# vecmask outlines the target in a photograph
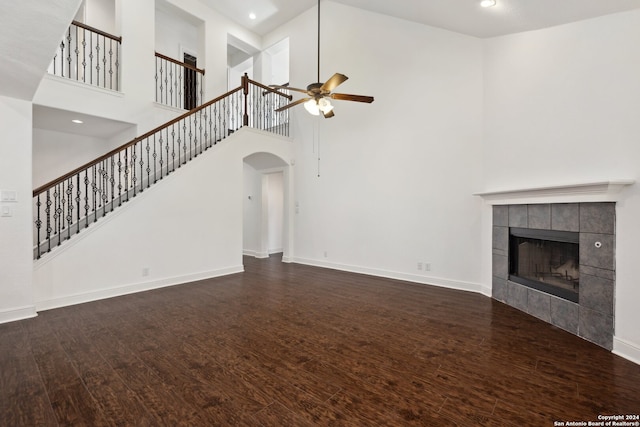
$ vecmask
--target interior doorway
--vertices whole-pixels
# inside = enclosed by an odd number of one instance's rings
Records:
[[[282,253],[286,256],[287,248],[286,242],[288,225],[286,184],[288,172],[283,160],[273,155],[266,153],[257,153],[246,157],[243,165],[244,175],[243,185],[244,191],[243,220],[243,254],[260,258],[266,258],[273,254]]]
[[[227,40],[227,54],[228,86],[229,91],[241,85],[241,77],[246,73],[252,80],[254,77],[254,56],[259,55],[259,50],[245,42],[229,34]]]
[[[184,85],[184,109],[189,110],[197,107],[197,72],[194,70],[189,68],[185,68]],[[185,64],[197,69],[197,59],[195,56],[188,53],[183,53],[183,60]]]

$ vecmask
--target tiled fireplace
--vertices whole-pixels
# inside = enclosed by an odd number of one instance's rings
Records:
[[[493,278],[492,297],[498,300],[608,349],[613,348],[614,320],[615,253],[615,203],[608,202],[594,203],[562,203],[493,205],[493,235],[492,240]],[[510,241],[513,250],[515,237],[510,235],[510,230],[525,236],[536,235],[572,235],[579,246],[577,264],[569,259],[562,259],[554,262],[561,265],[553,271],[560,270],[574,289],[575,297],[545,291],[545,278],[539,279],[544,283],[532,286],[512,275],[514,267],[509,255]],[[552,269],[545,267],[546,274]],[[535,274],[538,278],[547,276]],[[532,269],[539,269],[537,265]]]

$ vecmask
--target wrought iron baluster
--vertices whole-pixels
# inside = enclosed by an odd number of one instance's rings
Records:
[[[109,178],[110,185],[111,191],[110,197],[111,211],[115,210],[114,209],[115,202],[115,157],[111,155],[110,159],[111,169],[111,174]]]
[[[183,122],[183,140],[184,138],[183,148],[185,156],[185,158],[184,160],[186,164],[187,152],[187,140],[186,123],[186,119],[184,119]],[[191,160],[192,151],[191,150],[191,141],[189,141],[189,160]]]
[[[171,131],[172,147],[172,151],[171,155],[172,159],[172,170],[173,172],[176,168],[175,163],[176,158],[175,139],[175,125],[171,125]],[[179,147],[178,145],[178,158],[179,156]]]
[[[47,252],[51,251],[51,237],[53,229],[51,221],[51,209],[52,203],[50,191],[51,190],[47,189],[46,194],[46,206],[45,210],[46,214],[46,222],[47,226],[46,227],[47,237],[46,242],[47,240]]]
[[[185,70],[180,69],[178,72],[177,93],[177,98],[176,107],[185,109],[184,101],[183,92],[184,83],[183,85],[183,71]]]
[[[92,167],[93,176],[92,187],[92,198],[93,206],[92,213],[94,216],[94,222],[98,221],[97,220],[97,195],[98,191],[97,180],[97,166],[95,165],[93,166]]]
[[[109,42],[109,89],[113,89],[113,40],[110,39]]]
[[[86,82],[86,65],[87,67],[86,58],[86,49],[87,45],[86,40],[86,30],[84,30],[83,32],[82,41],[82,46],[83,58],[82,62],[83,72],[82,82]]]
[[[205,150],[209,148],[210,148],[210,135],[208,125],[208,123],[209,107],[207,107],[202,110],[202,112],[204,119],[204,132],[203,136],[205,145]]]
[[[75,197],[76,205],[76,222],[77,226],[76,229],[76,233],[80,233],[81,215],[81,205],[82,197],[81,176],[80,178],[81,172],[75,175],[76,179],[76,199]]]
[[[102,186],[103,190],[101,195],[102,199],[103,212],[103,216],[106,211],[108,211],[109,197],[110,188],[109,171],[109,163],[106,159],[101,162],[102,166],[101,169],[102,173],[101,178]]]
[[[196,114],[192,114],[189,118],[189,133],[190,143],[192,154],[192,158],[198,156],[198,145],[197,134],[193,131],[197,129],[197,119]]]
[[[102,37],[102,87],[107,87],[107,39],[106,37]]]
[[[116,82],[116,86],[115,90],[119,91],[119,83],[120,79],[119,68],[119,52],[120,42],[119,42],[117,43],[116,44],[116,59],[115,64]]]
[[[60,184],[55,185],[54,196],[54,232],[58,238],[58,246],[61,242],[60,239],[61,225],[60,214],[61,216],[60,197]]]
[[[41,256],[41,229],[42,225],[41,216],[41,205],[42,207],[41,198],[41,193],[37,195],[36,204],[36,211],[37,215],[35,223],[36,229],[36,256],[39,260]]]
[[[101,86],[100,81],[100,77],[101,65],[100,67],[101,58],[100,37],[96,35],[96,44],[95,48],[96,54],[96,84],[97,86]]]
[[[153,137],[153,156],[152,154],[153,160],[154,184],[155,183],[157,182],[157,156],[158,158],[156,146],[157,148],[156,134],[154,134]]]
[[[85,228],[89,226],[89,211],[90,207],[89,202],[89,184],[90,182],[88,174],[88,169],[86,169],[85,172],[84,182],[85,186],[85,194],[84,198],[85,204]]]
[[[197,104],[199,107],[203,102],[204,97],[203,88],[203,74],[201,73],[196,73],[198,74],[199,86],[199,98]]]
[[[125,193],[127,196],[127,202],[129,199],[129,192],[130,188],[129,179],[129,147],[125,149],[124,154],[124,163],[125,167],[124,176],[124,183]]]
[[[118,153],[118,160],[117,164],[118,168],[118,187],[117,185],[118,191],[118,206],[121,206],[122,202],[122,187],[123,189],[122,180],[122,151],[121,151],[119,152]]]
[[[172,106],[175,106],[176,102],[174,94],[175,94],[174,85],[175,87],[175,82],[176,64],[171,63],[170,66],[170,73],[168,86],[169,88],[169,95],[168,100],[169,98],[168,104]]]
[[[164,175],[168,175],[169,171],[169,140],[168,136],[169,136],[167,127],[164,130],[165,134],[163,139],[161,133],[161,156],[160,160],[161,172],[161,180]],[[163,150],[165,151],[165,156],[163,160]],[[163,147],[162,143],[164,139],[165,144]],[[164,165],[166,161],[166,172]]]
[[[144,145],[141,141],[140,146],[140,158],[139,162],[140,168],[140,192],[143,192],[144,186],[144,163],[145,165],[144,159],[144,155],[143,151],[144,149]],[[146,139],[147,143],[148,145],[148,139]],[[148,182],[148,177],[147,180]]]
[[[162,60],[156,56],[155,60],[156,64],[155,80],[156,82],[156,93],[155,91],[156,99],[155,97],[156,102],[160,102],[158,101],[162,100],[158,98],[159,84],[158,86],[159,76],[159,67],[158,63]]]
[[[89,40],[90,52],[89,56],[90,60],[90,84],[93,84],[93,77],[94,73],[93,64],[94,53],[93,44],[93,31],[88,34],[90,35]]]
[[[73,26],[75,30],[75,50],[74,48],[75,58],[74,67],[75,80],[80,80],[79,71],[79,34],[80,28]]]
[[[219,129],[218,125],[221,119],[220,113],[218,109],[218,103],[214,104],[214,140],[213,144],[216,145],[219,140]]]
[[[133,196],[135,197],[136,193],[137,183],[136,169],[137,171],[136,164],[137,156],[136,149],[135,147],[139,144],[137,143],[131,147],[132,154],[131,157],[131,162],[132,180]]]
[[[228,132],[227,121],[226,123],[228,111],[227,110],[227,98],[225,97],[222,102],[221,109],[222,107],[221,118],[221,129],[222,135],[221,139],[227,138],[226,137]]]
[[[67,32],[67,44],[65,50],[67,51],[67,55],[66,59],[68,64],[68,77],[71,78],[71,42],[72,38],[71,33],[71,28],[70,26]]]
[[[67,223],[67,238],[71,238],[71,232],[73,221],[73,212],[74,208],[73,199],[73,191],[74,187],[73,183],[73,179],[71,176],[68,180],[66,193],[67,205],[66,219]]]

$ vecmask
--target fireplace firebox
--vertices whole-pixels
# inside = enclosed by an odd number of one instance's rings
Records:
[[[509,280],[534,289],[577,303],[579,299],[579,233],[573,232],[510,227],[509,232]]]

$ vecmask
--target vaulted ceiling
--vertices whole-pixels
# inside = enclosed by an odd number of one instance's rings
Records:
[[[496,6],[489,8],[481,8],[479,0],[331,0],[338,3],[429,25],[476,37],[485,38],[538,29],[634,9],[640,8],[640,0],[497,0]],[[205,4],[245,27],[261,35],[266,34],[294,17],[316,5],[318,0],[200,0]],[[249,13],[255,13],[256,20],[249,19]]]
[[[0,80],[0,95],[27,100],[32,99],[49,64],[55,49],[69,25],[79,7],[81,0],[56,0],[52,1],[30,0],[3,1],[0,17]]]

